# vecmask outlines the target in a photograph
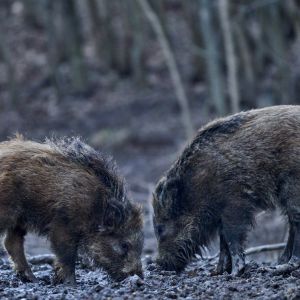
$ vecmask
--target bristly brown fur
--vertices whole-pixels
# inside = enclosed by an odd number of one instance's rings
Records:
[[[292,253],[300,258],[300,249],[292,250],[291,245],[298,245],[296,241],[298,221],[300,220],[300,203],[298,199],[300,192],[300,106],[277,106],[268,108],[239,113],[228,117],[216,120],[201,128],[195,138],[185,149],[179,158],[157,185],[153,201],[154,211],[154,223],[160,230],[156,229],[159,245],[159,262],[163,265],[175,269],[182,269],[191,258],[196,250],[196,245],[206,246],[215,233],[220,233],[221,254],[218,269],[219,274],[226,270],[235,273],[240,271],[244,265],[243,247],[248,229],[253,226],[255,213],[261,210],[272,209],[278,205],[288,217],[292,230],[285,254],[287,262],[291,257]],[[185,253],[183,260],[176,262],[176,253]],[[299,234],[299,249],[300,247],[300,232]]]
[[[70,160],[79,164],[94,171],[96,176],[108,186],[113,192],[116,199],[123,201],[125,201],[125,196],[126,192],[124,179],[120,175],[118,171],[117,166],[114,160],[110,157],[106,157],[101,153],[97,151],[85,143],[78,137],[70,137],[72,138],[52,139],[46,139],[46,143],[52,148],[63,155]]]
[[[43,144],[25,140],[17,135],[16,139],[0,143],[0,233],[6,233],[5,246],[13,261],[16,269],[23,279],[33,281],[34,277],[26,261],[23,251],[23,238],[27,231],[33,231],[47,236],[58,259],[55,282],[75,282],[74,270],[77,251],[81,248],[92,255],[97,253],[97,263],[107,268],[115,278],[122,278],[134,272],[141,273],[140,261],[141,249],[143,244],[141,211],[137,205],[129,201],[124,186],[124,181],[117,172],[115,164],[101,154],[84,143],[78,138],[55,140],[48,140]],[[125,256],[120,249],[125,245],[130,248]]]

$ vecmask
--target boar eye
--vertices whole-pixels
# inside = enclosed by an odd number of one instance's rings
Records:
[[[120,246],[122,250],[123,253],[126,254],[127,254],[127,253],[129,249],[129,244],[126,242],[121,242]]]
[[[165,231],[165,226],[163,225],[157,225],[156,228],[156,230],[158,237],[161,237]]]

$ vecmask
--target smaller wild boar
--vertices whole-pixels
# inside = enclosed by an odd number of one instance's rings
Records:
[[[97,265],[107,270],[113,279],[120,280],[130,275],[137,274],[142,276],[141,257],[143,242],[142,221],[140,208],[135,204],[129,201],[126,194],[123,181],[119,176],[113,163],[77,138],[54,141],[49,140],[42,144],[18,138],[0,143],[0,224],[1,232],[5,234],[4,245],[14,264],[17,273],[23,281],[37,281],[26,260],[23,247],[24,237],[29,230],[47,237],[57,258],[53,283],[75,284],[75,263],[79,249],[89,255]]]
[[[300,106],[277,106],[244,112],[214,121],[201,128],[191,144],[186,147],[182,154],[167,173],[159,182],[156,188],[153,199],[154,215],[153,221],[159,249],[158,262],[163,268],[173,270],[182,270],[200,248],[206,246],[213,236],[218,232],[220,239],[220,251],[219,260],[215,274],[220,274],[226,271],[235,275],[239,274],[245,266],[244,247],[247,232],[254,224],[255,213],[259,211],[279,207],[288,218],[290,229],[286,247],[280,259],[275,271],[279,273],[292,271],[300,266]]]

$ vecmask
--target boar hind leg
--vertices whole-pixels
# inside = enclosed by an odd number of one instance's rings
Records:
[[[214,276],[216,275],[220,275],[226,272],[230,273],[231,271],[231,266],[232,262],[231,261],[231,257],[228,245],[222,232],[220,232],[220,251],[218,264],[216,268],[216,269],[210,274]]]
[[[8,253],[12,260],[17,274],[20,279],[25,282],[36,282],[37,280],[33,274],[27,262],[24,252],[24,238],[26,231],[20,228],[13,229],[9,229],[6,234],[4,242],[4,245]]]
[[[291,218],[290,227],[289,237],[285,251],[288,249],[286,254],[290,256],[288,262],[284,262],[283,264],[278,265],[275,269],[274,273],[277,274],[287,274],[292,272],[300,267],[300,215],[297,216],[299,217],[295,217]]]
[[[278,264],[284,264],[288,263],[292,256],[293,249],[294,245],[295,232],[295,228],[291,222],[289,225],[289,234],[287,243],[283,253],[282,254],[279,258],[278,260]]]
[[[72,285],[76,285],[75,274],[75,264],[77,256],[77,246],[70,234],[66,231],[65,226],[57,226],[52,229],[50,236],[50,240],[52,248],[55,254],[57,259],[54,270],[55,274],[53,278],[53,283],[55,284],[64,283]]]

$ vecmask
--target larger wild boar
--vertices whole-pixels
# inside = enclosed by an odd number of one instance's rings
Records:
[[[57,257],[54,282],[75,283],[75,263],[78,250],[82,250],[90,255],[96,264],[106,269],[111,276],[116,279],[122,279],[129,275],[136,274],[142,275],[141,262],[141,255],[143,240],[141,213],[139,207],[129,201],[126,195],[123,182],[117,174],[113,165],[101,155],[78,139],[67,139],[56,142],[48,141],[44,144],[18,139],[0,143],[0,226],[1,232],[6,234],[4,242],[5,247],[13,262],[17,272],[24,281],[37,281],[34,276],[25,258],[23,247],[24,235],[30,230],[46,236],[50,241],[53,250]]]
[[[159,247],[158,263],[164,268],[174,270],[182,270],[194,255],[201,247],[206,246],[215,233],[219,233],[220,239],[220,255],[216,273],[231,272],[236,275],[245,267],[244,250],[244,244],[247,232],[254,223],[255,213],[262,210],[278,207],[287,215],[290,227],[288,241],[285,249],[279,260],[278,272],[285,272],[300,267],[300,106],[275,106],[269,108],[247,111],[214,121],[200,129],[193,141],[185,149],[179,158],[157,185],[153,200],[154,212],[154,225]]]

